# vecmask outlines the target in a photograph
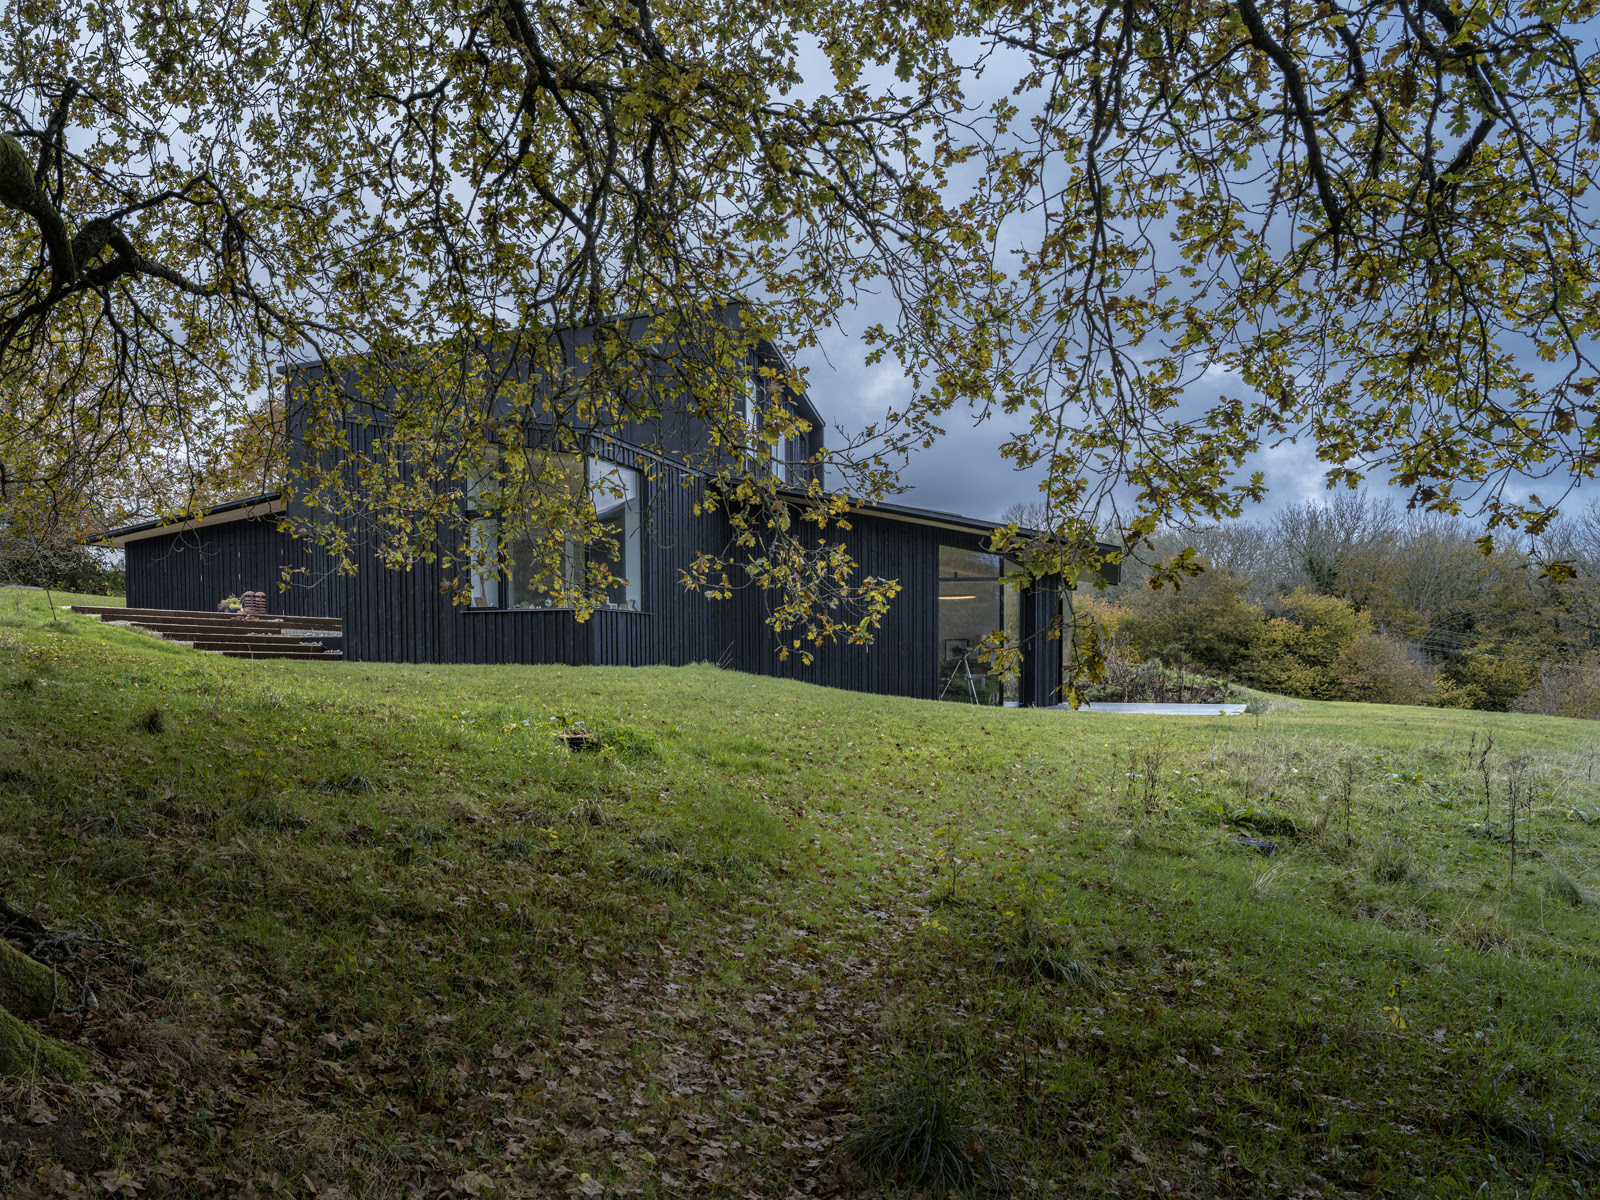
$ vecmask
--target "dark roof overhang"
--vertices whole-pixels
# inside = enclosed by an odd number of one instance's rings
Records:
[[[84,544],[120,548],[130,542],[203,528],[245,519],[257,519],[282,513],[286,506],[281,494],[276,492],[227,502],[206,508],[191,516],[172,518],[161,518],[121,527],[86,537]]]
[[[885,502],[861,504],[855,511],[861,514],[960,532],[989,535],[1006,524],[941,511]],[[1120,578],[1120,561],[1103,562],[1098,571],[1110,586],[1117,584]],[[779,489],[780,497],[793,500],[809,499],[809,494],[795,489]],[[1097,549],[1102,556],[1121,553],[1123,547],[1096,541]],[[1041,531],[1020,527],[1017,533],[1026,538],[1040,538],[1046,536]]]

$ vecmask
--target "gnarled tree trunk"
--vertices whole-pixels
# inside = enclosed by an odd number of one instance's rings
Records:
[[[28,1079],[51,1073],[71,1083],[88,1078],[87,1066],[66,1046],[35,1031],[20,1018],[31,1020],[47,1017],[58,1006],[74,1002],[69,984],[50,968],[20,952],[4,939],[0,939],[0,1077]]]
[[[68,981],[62,979],[49,967],[22,953],[4,939],[0,939],[0,1005],[22,1019],[33,1020],[47,1016],[58,1007],[70,1005],[74,1002]]]

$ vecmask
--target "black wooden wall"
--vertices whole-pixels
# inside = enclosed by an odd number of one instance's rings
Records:
[[[384,569],[369,548],[357,551],[355,575],[335,576],[324,555],[278,531],[275,518],[247,519],[135,541],[125,547],[130,607],[210,610],[226,595],[260,589],[272,613],[342,617],[346,660],[449,663],[562,663],[572,665],[679,665],[708,661],[738,670],[857,691],[932,699],[938,695],[938,563],[941,544],[982,551],[984,535],[859,513],[840,536],[862,574],[897,579],[902,587],[869,646],[837,644],[809,647],[814,661],[808,666],[792,645],[787,659],[781,657],[777,635],[765,621],[772,599],[749,586],[729,600],[713,600],[682,586],[681,577],[698,552],[725,553],[731,535],[725,518],[692,511],[704,497],[703,481],[643,455],[615,448],[610,456],[655,473],[644,482],[646,536],[642,556],[642,612],[598,611],[582,624],[566,611],[485,610],[455,605],[450,573],[435,562],[403,570]],[[1059,702],[1061,644],[1044,636],[1060,607],[1060,590],[1051,581],[1027,589],[1021,607],[1026,644],[1021,694],[1024,705]],[[285,566],[309,568],[311,582],[278,588]],[[443,545],[459,540],[459,531],[444,531]]]
[[[730,664],[741,670],[857,691],[931,699],[939,694],[939,550],[941,546],[987,552],[987,535],[868,514],[852,515],[850,531],[828,535],[841,541],[863,575],[897,579],[902,586],[869,646],[833,645],[812,648],[813,663],[805,664],[791,643],[788,659],[781,658],[777,636],[765,622],[769,601],[754,589],[743,594],[728,617]],[[1020,696],[1023,705],[1051,705],[1060,701],[1060,643],[1044,637],[1059,602],[1059,588],[1053,583],[1034,585],[1024,593],[1021,611],[1025,654]]]
[[[645,531],[640,612],[598,611],[582,624],[566,611],[476,609],[456,604],[454,574],[437,563],[417,563],[408,570],[384,569],[370,549],[358,552],[356,573],[341,579],[345,658],[371,661],[633,665],[681,665],[705,660],[739,670],[858,691],[933,699],[939,694],[938,567],[941,544],[982,551],[986,535],[859,513],[841,538],[862,574],[897,579],[902,587],[869,646],[838,644],[809,647],[814,659],[808,666],[792,645],[786,660],[766,619],[772,600],[753,587],[740,588],[730,600],[712,600],[682,585],[683,573],[700,552],[727,553],[732,533],[724,516],[693,512],[704,497],[704,480],[628,447],[613,444],[604,454],[644,471]],[[1042,638],[1059,606],[1059,589],[1041,583],[1025,593],[1022,613],[1028,648],[1022,687],[1023,704],[1050,704],[1058,701],[1060,645]],[[461,530],[441,530],[441,546],[459,545]],[[370,430],[351,430],[353,445],[372,436]]]
[[[345,659],[366,661],[628,665],[679,665],[707,661],[739,670],[858,691],[932,699],[938,695],[938,563],[941,544],[982,551],[984,535],[859,513],[840,537],[862,573],[897,579],[902,587],[869,646],[838,644],[810,648],[814,661],[808,666],[795,648],[782,659],[776,634],[765,621],[772,599],[747,586],[729,600],[712,600],[682,586],[682,574],[699,552],[725,553],[730,532],[725,518],[692,511],[704,495],[703,481],[672,466],[615,448],[610,455],[656,472],[644,483],[646,535],[642,558],[642,612],[598,611],[581,624],[568,612],[475,609],[454,604],[451,574],[436,563],[400,570],[384,569],[370,550],[358,551],[355,575],[333,576],[322,551],[308,550],[277,529],[275,518],[240,520],[127,544],[128,604],[132,607],[211,610],[225,595],[264,590],[271,613],[343,617]],[[1021,694],[1024,705],[1059,702],[1061,644],[1044,636],[1060,607],[1060,588],[1047,581],[1027,590],[1021,603],[1025,652]],[[313,582],[278,588],[285,566],[309,568]],[[447,531],[442,543],[459,540],[459,531]]]
[[[678,580],[699,551],[720,549],[715,521],[693,515],[693,504],[704,496],[703,482],[673,466],[625,447],[612,446],[605,456],[645,471],[641,596],[641,612],[599,611],[580,624],[568,611],[478,609],[455,604],[455,572],[436,563],[419,562],[407,570],[384,569],[369,546],[356,549],[357,573],[341,580],[345,657],[351,660],[486,663],[515,662],[614,665],[685,664],[719,657],[718,634],[725,606],[683,589]],[[460,545],[461,529],[440,530],[441,547]],[[370,436],[370,431],[351,431],[352,443]]]
[[[237,520],[129,542],[125,547],[128,607],[210,611],[224,598],[247,591],[265,592],[269,613],[303,616],[341,617],[342,588],[332,575],[326,554],[279,531],[274,517]],[[289,588],[280,588],[284,568],[305,570]]]

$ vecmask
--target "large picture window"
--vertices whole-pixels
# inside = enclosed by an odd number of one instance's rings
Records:
[[[939,654],[941,699],[988,705],[1017,704],[1020,698],[1020,681],[1015,672],[995,671],[979,652],[979,645],[997,630],[1012,644],[1020,640],[1021,594],[1002,580],[1016,566],[998,555],[941,546],[939,564]]]
[[[593,456],[545,453],[530,457],[527,478],[520,486],[524,507],[519,532],[512,535],[506,548],[507,568],[503,581],[490,565],[505,509],[496,514],[480,512],[472,520],[473,606],[478,608],[543,609],[565,607],[560,594],[599,582],[604,598],[601,607],[638,611],[642,606],[642,489],[639,471]],[[572,530],[553,529],[532,513],[573,513],[585,497],[595,513],[599,537],[586,546],[580,521],[570,518]],[[474,488],[470,492],[476,510],[483,489]]]

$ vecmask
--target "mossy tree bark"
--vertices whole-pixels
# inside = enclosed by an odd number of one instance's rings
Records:
[[[88,1078],[89,1072],[85,1063],[72,1051],[57,1041],[41,1035],[8,1011],[0,1008],[0,1078],[30,1079],[51,1073],[68,1082],[79,1082]]]
[[[0,939],[0,1005],[18,1017],[30,1020],[45,1017],[57,1008],[73,1003],[69,984],[48,967],[18,950],[4,939]]]
[[[20,952],[0,938],[0,1077],[30,1079],[45,1074],[53,1074],[69,1082],[81,1081],[89,1075],[86,1065],[67,1047],[38,1033],[19,1018],[38,1019],[46,1016],[61,1004],[72,1002],[69,986],[48,967]]]

